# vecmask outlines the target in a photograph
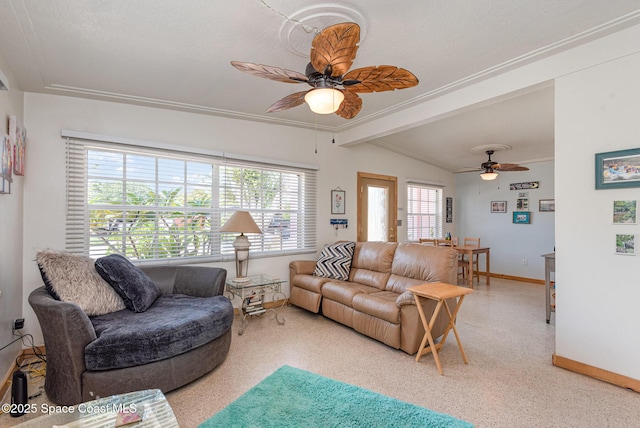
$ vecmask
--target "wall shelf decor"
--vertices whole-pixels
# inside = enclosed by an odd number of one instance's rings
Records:
[[[600,153],[595,154],[595,186],[596,190],[620,188],[640,187],[640,148],[633,149]]]

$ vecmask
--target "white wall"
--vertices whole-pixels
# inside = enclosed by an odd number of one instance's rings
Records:
[[[363,146],[343,147],[331,143],[331,133],[317,133],[318,153],[314,154],[316,137],[316,131],[189,113],[60,96],[25,93],[25,113],[29,126],[30,155],[28,160],[29,178],[25,185],[24,282],[24,294],[23,313],[30,327],[38,324],[26,300],[27,295],[42,282],[33,259],[37,251],[45,248],[64,249],[65,219],[65,144],[60,135],[61,128],[93,133],[245,154],[267,158],[318,165],[318,246],[340,239],[356,239],[356,171],[398,176],[400,204],[402,208],[407,195],[403,187],[408,177],[439,181],[448,186],[444,189],[452,195],[454,190],[454,179],[452,174],[435,167],[426,167],[424,163],[395,154],[380,148]],[[314,259],[316,255],[312,255],[257,259],[251,259],[250,272],[262,272],[288,279],[288,264],[292,259]],[[346,216],[334,216],[330,215],[330,190],[339,187],[346,191]],[[348,218],[351,227],[337,232],[328,224],[331,217]],[[234,267],[230,262],[217,264],[233,272]],[[399,228],[400,240],[406,238],[406,229]],[[30,330],[39,339],[39,329]],[[288,295],[288,283],[284,289]]]
[[[502,172],[495,181],[483,181],[477,172],[456,174],[456,197],[454,201],[454,218],[457,225],[453,236],[464,237],[481,237],[481,245],[491,247],[491,273],[544,280],[544,260],[540,255],[552,252],[554,247],[555,217],[553,212],[538,212],[538,203],[540,199],[554,199],[554,162],[543,162],[525,165],[531,170],[523,172]],[[516,201],[520,192],[527,192],[531,217],[531,224],[512,224],[512,212],[528,210],[516,210]],[[538,189],[522,190],[510,190],[509,183],[537,181],[541,184]],[[507,213],[490,213],[490,201],[507,201]],[[485,266],[481,260],[480,265],[481,269]]]
[[[16,337],[12,336],[11,321],[22,316],[22,243],[23,221],[23,190],[25,177],[13,175],[12,194],[0,194],[0,295],[0,347],[4,346]],[[8,117],[14,114],[23,125],[23,93],[12,85],[15,80],[0,56],[0,68],[7,77],[12,88],[8,91],[0,91],[0,134],[8,133]],[[8,371],[21,348],[20,342],[0,351],[0,377]],[[27,159],[31,150],[27,144]],[[26,168],[27,177],[30,171]]]
[[[640,226],[612,225],[612,206],[614,200],[640,200],[640,188],[605,190],[595,190],[594,154],[640,147],[640,52],[611,61],[559,78],[556,82],[556,165],[565,165],[556,169],[557,227],[556,233],[557,253],[556,265],[557,273],[556,354],[561,356],[640,380],[640,312],[637,307],[640,300],[640,254],[634,257],[615,255],[615,233],[635,234],[640,240]]]

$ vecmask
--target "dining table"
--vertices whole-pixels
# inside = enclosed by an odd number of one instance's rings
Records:
[[[485,271],[484,273],[487,285],[490,285],[490,247],[484,247],[468,245],[453,246],[463,258],[466,255],[470,265],[471,271],[466,280],[468,287],[473,288],[473,280],[474,276],[473,267],[473,256],[476,255],[485,254]],[[480,276],[479,267],[479,262],[476,266],[476,275]]]

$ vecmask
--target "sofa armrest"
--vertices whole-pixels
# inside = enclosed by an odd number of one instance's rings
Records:
[[[224,294],[227,271],[222,268],[198,266],[177,266],[174,288],[173,292],[177,294],[183,294],[196,297],[210,297]]]
[[[415,298],[414,294],[410,291],[407,290],[400,294],[396,299],[396,303],[398,307],[401,307],[407,305],[416,305]]]
[[[299,260],[297,261],[292,261],[289,266],[291,275],[302,274],[313,274],[316,266],[316,260]]]
[[[72,303],[59,301],[53,298],[43,286],[30,293],[28,300],[38,319],[43,334],[47,357],[47,374],[45,384],[45,388],[48,398],[55,403],[63,405],[76,404],[83,401],[82,388],[82,374],[85,370],[84,350],[87,345],[96,339],[96,333],[87,315],[76,305]]]

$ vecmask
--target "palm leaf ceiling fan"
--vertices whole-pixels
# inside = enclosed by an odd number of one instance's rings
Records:
[[[493,180],[498,177],[498,172],[528,171],[529,168],[518,164],[510,163],[498,163],[491,160],[491,155],[494,155],[494,150],[487,150],[486,153],[488,156],[488,161],[481,164],[481,168],[485,171],[480,175],[483,180]]]
[[[330,26],[319,32],[313,40],[310,55],[310,63],[306,66],[305,74],[277,67],[237,61],[230,62],[236,69],[255,76],[286,83],[306,83],[313,87],[310,90],[299,92],[286,96],[269,107],[266,112],[279,112],[301,105],[306,101],[314,113],[325,114],[335,113],[346,119],[351,119],[359,113],[362,107],[362,100],[357,93],[381,92],[412,87],[418,85],[418,79],[409,71],[395,66],[385,65],[360,68],[349,71],[355,58],[360,38],[360,28],[356,23],[348,22]]]

